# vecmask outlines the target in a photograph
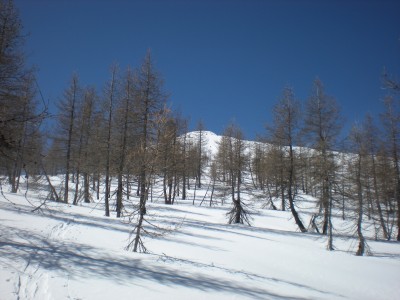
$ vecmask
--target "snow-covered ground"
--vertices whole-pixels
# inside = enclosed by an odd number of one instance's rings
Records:
[[[97,299],[311,299],[400,299],[400,243],[368,241],[373,256],[354,257],[355,240],[346,238],[335,238],[336,251],[330,252],[326,250],[326,238],[316,234],[298,232],[289,212],[255,209],[251,227],[244,225],[228,225],[226,216],[229,206],[204,207],[192,206],[192,201],[182,202],[169,206],[159,203],[149,203],[148,217],[151,222],[167,230],[163,235],[145,239],[145,245],[150,251],[149,255],[125,251],[132,226],[127,219],[105,218],[101,202],[77,206],[48,202],[39,210],[31,212],[41,201],[33,196],[26,198],[21,194],[14,195],[5,191],[0,197],[0,299]],[[304,209],[303,219],[307,221],[308,215]]]

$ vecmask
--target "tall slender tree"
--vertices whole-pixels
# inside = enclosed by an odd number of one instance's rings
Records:
[[[340,115],[338,106],[333,97],[326,95],[322,82],[317,78],[313,84],[312,92],[306,104],[305,115],[305,131],[308,136],[309,146],[315,150],[312,160],[313,161],[314,177],[318,183],[317,187],[319,191],[320,203],[320,207],[323,212],[323,217],[322,234],[329,234],[328,249],[333,251],[332,242],[332,229],[331,214],[333,202],[332,199],[336,167],[336,163],[333,151],[342,126],[342,121]]]
[[[388,151],[392,160],[393,171],[395,178],[395,182],[393,187],[393,191],[394,199],[397,205],[397,241],[400,241],[400,101],[394,98],[394,95],[390,95],[385,98],[384,103],[386,110],[382,115],[382,120],[385,128]]]
[[[188,172],[187,168],[188,164],[188,160],[189,158],[187,154],[188,154],[188,140],[187,136],[188,126],[188,121],[184,119],[183,124],[183,137],[181,143],[180,142],[181,148],[181,155],[182,163],[181,167],[182,187],[182,200],[186,200],[187,196],[187,188]]]
[[[90,186],[90,174],[93,174],[95,167],[98,163],[96,160],[96,156],[98,151],[95,151],[96,140],[95,133],[95,122],[99,115],[98,108],[98,97],[94,87],[90,87],[85,89],[84,93],[84,97],[83,114],[85,121],[83,126],[82,151],[83,152],[82,156],[81,169],[83,174],[84,184],[84,202],[88,203],[91,201]]]
[[[166,116],[165,122],[161,125],[158,141],[158,162],[161,173],[163,180],[163,189],[164,199],[165,204],[173,204],[175,199],[177,186],[178,174],[179,162],[178,164],[179,156],[178,151],[179,147],[178,136],[178,132],[179,128],[178,119],[171,116]]]
[[[293,90],[287,87],[283,90],[283,95],[275,106],[273,111],[274,115],[274,124],[268,128],[271,138],[271,142],[285,150],[284,158],[285,162],[283,166],[283,169],[285,173],[287,194],[289,202],[289,207],[297,225],[302,233],[307,231],[301,220],[295,207],[296,166],[294,148],[299,133],[300,111],[300,106],[299,102],[295,100]]]
[[[196,144],[197,148],[196,163],[196,171],[197,187],[200,188],[202,187],[202,182],[201,180],[204,166],[204,162],[206,155],[205,151],[204,150],[204,145],[206,142],[206,140],[204,132],[205,128],[204,124],[202,120],[201,119],[198,123],[197,128],[197,134],[198,132]]]
[[[70,175],[72,172],[72,156],[73,148],[75,144],[76,124],[76,108],[80,99],[80,93],[81,91],[77,74],[73,74],[69,88],[65,90],[63,99],[58,103],[60,129],[66,133],[66,141],[62,136],[58,136],[58,138],[65,142],[65,168],[64,191],[64,197],[63,199],[64,203],[68,203],[69,199],[69,185]]]
[[[32,68],[28,68],[25,62],[24,44],[25,38],[21,21],[17,10],[14,5],[14,1],[10,0],[0,0],[0,171],[8,175],[13,192],[17,191],[21,172],[27,169],[30,164],[29,160],[35,156],[38,158],[41,150],[40,144],[39,127],[41,122],[46,115],[46,108],[44,107],[42,112],[38,111],[39,106],[36,100],[37,85]]]
[[[107,132],[105,143],[106,143],[105,172],[105,215],[110,216],[109,202],[111,195],[111,175],[110,177],[111,167],[112,143],[111,139],[112,137],[113,115],[115,103],[117,100],[117,93],[118,89],[117,84],[118,69],[116,65],[111,66],[111,78],[105,90],[105,100],[107,104],[106,128]]]
[[[163,82],[160,75],[156,70],[153,63],[150,51],[148,51],[142,64],[137,73],[135,101],[138,118],[138,126],[139,130],[138,135],[140,145],[138,146],[139,170],[139,196],[138,219],[133,232],[135,237],[128,247],[132,247],[134,252],[141,251],[146,251],[141,236],[144,218],[146,214],[146,206],[149,184],[152,173],[154,169],[154,158],[151,154],[151,149],[154,145],[157,134],[157,126],[160,119],[160,115],[164,114],[165,103],[167,96],[163,89]]]
[[[223,140],[224,140],[220,145],[219,151],[224,152],[227,158],[226,164],[225,166],[229,174],[230,182],[232,205],[232,209],[227,214],[229,218],[229,224],[235,223],[236,224],[241,224],[246,223],[250,225],[249,214],[241,200],[241,189],[243,178],[242,176],[247,164],[246,162],[247,158],[245,152],[245,145],[243,139],[243,133],[236,125],[232,124],[227,127],[224,133]]]
[[[116,204],[117,217],[121,217],[121,214],[123,206],[123,173],[127,170],[126,166],[127,150],[129,142],[129,131],[133,131],[130,125],[134,123],[135,115],[133,111],[134,101],[134,82],[133,75],[130,69],[128,69],[125,75],[124,79],[124,83],[122,95],[122,100],[119,108],[118,113],[120,117],[120,132],[118,157],[119,163],[118,161],[117,178],[118,183],[117,192],[117,206]]]
[[[365,140],[363,134],[363,129],[356,125],[352,129],[350,135],[350,140],[352,144],[352,150],[354,153],[354,162],[351,162],[351,169],[353,185],[351,185],[355,187],[355,193],[350,192],[349,194],[351,198],[354,193],[354,198],[357,205],[356,206],[357,218],[356,216],[357,224],[357,235],[359,240],[359,244],[356,253],[357,256],[363,256],[365,251],[366,245],[365,240],[362,229],[364,209],[364,185],[364,164],[366,156],[366,149]]]
[[[379,223],[383,233],[384,238],[388,240],[389,235],[384,216],[382,206],[382,199],[379,186],[378,180],[377,167],[378,169],[377,162],[378,149],[380,142],[378,138],[379,134],[378,132],[378,128],[375,126],[371,115],[367,115],[364,122],[363,127],[363,131],[366,145],[366,149],[368,156],[369,176],[373,177],[372,178],[372,182],[373,196],[375,199],[375,205],[378,213],[378,217]]]

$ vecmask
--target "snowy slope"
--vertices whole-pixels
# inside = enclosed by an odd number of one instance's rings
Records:
[[[210,131],[204,131],[202,132],[203,136],[203,141],[205,149],[204,150],[209,154],[211,158],[216,156],[214,155],[216,155],[218,151],[218,147],[222,137]],[[198,142],[199,140],[199,136],[200,132],[198,131],[194,131],[187,133],[187,141],[191,141],[194,144]],[[250,149],[254,149],[256,144],[259,144],[259,142],[244,140],[244,144],[246,148],[246,151],[249,151]]]
[[[126,223],[127,219],[104,218],[102,204],[76,207],[49,202],[43,209],[32,213],[33,206],[39,205],[39,200],[33,197],[28,198],[32,205],[22,196],[5,193],[0,198],[0,299],[217,299],[397,299],[400,292],[400,244],[393,242],[380,242],[368,241],[374,256],[357,257],[347,252],[354,245],[354,241],[343,239],[334,241],[338,251],[330,252],[325,250],[326,238],[313,234],[298,233],[288,212],[260,210],[253,217],[253,227],[227,225],[225,216],[228,206],[208,208],[179,202],[172,206],[154,203],[149,208],[150,219],[155,223],[171,231],[162,236],[145,240],[146,246],[151,250],[151,254],[141,254],[124,251],[132,226]]]
[[[213,157],[214,156],[215,156],[218,150],[218,146],[221,140],[221,137],[210,131],[202,131],[202,142],[204,145],[205,151]],[[200,133],[199,131],[193,131],[188,133],[187,134],[187,140],[188,142],[192,142],[194,144],[198,142]]]
[[[290,212],[275,211],[264,209],[265,198],[260,191],[252,191],[251,178],[244,178],[242,199],[249,204],[253,212],[252,226],[238,225],[228,225],[226,214],[230,207],[229,194],[224,197],[216,193],[213,207],[207,207],[209,194],[207,173],[205,174],[203,189],[188,190],[188,200],[184,201],[177,198],[175,205],[164,206],[160,187],[156,188],[148,205],[147,220],[158,227],[158,231],[148,225],[147,230],[155,232],[155,237],[146,236],[144,242],[150,253],[143,254],[126,251],[133,225],[129,223],[129,214],[121,219],[115,218],[115,213],[109,218],[104,217],[104,207],[102,202],[72,206],[48,201],[38,210],[31,212],[42,203],[43,195],[28,193],[28,198],[24,197],[23,183],[21,194],[10,194],[4,184],[0,200],[0,300],[22,299],[97,299],[312,299],[400,299],[400,244],[396,242],[373,241],[374,232],[372,227],[365,221],[365,235],[370,237],[367,244],[373,256],[359,257],[353,256],[358,243],[352,235],[354,221],[350,219],[344,221],[339,218],[333,218],[335,233],[334,242],[335,252],[326,251],[326,237],[312,233],[299,233]],[[308,225],[312,215],[317,210],[315,200],[311,197],[302,194],[303,199],[296,203],[304,224]],[[205,150],[212,156],[216,154],[221,137],[211,132],[204,131]],[[198,140],[198,132],[190,132],[186,137],[194,142]],[[124,203],[128,213],[132,210],[131,203],[138,200],[132,198]],[[61,178],[55,177],[51,179],[54,185],[61,185]],[[247,147],[255,147],[255,142],[246,141]]]

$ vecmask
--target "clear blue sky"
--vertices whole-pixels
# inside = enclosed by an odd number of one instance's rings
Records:
[[[77,72],[83,84],[94,84],[100,89],[109,76],[109,67],[114,61],[124,68],[128,65],[137,66],[143,58],[147,49],[151,48],[158,70],[163,74],[166,90],[171,93],[170,102],[185,115],[191,117],[193,128],[199,119],[203,120],[207,129],[220,133],[232,119],[242,128],[248,138],[253,138],[258,133],[264,133],[264,124],[270,120],[271,109],[286,84],[293,87],[297,98],[305,100],[310,93],[312,82],[317,76],[324,82],[327,93],[335,97],[342,107],[342,111],[349,124],[356,120],[361,120],[366,112],[374,114],[382,110],[381,100],[385,93],[381,88],[380,76],[384,67],[400,77],[400,1],[379,0],[339,1],[196,0],[160,0],[156,1],[112,0],[15,0],[26,31],[30,33],[26,45],[30,62],[38,67],[38,80],[45,98],[55,103],[67,86],[73,72]]]

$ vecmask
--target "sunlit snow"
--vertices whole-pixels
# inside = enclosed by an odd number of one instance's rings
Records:
[[[229,196],[224,204],[217,198],[218,203],[209,208],[207,200],[199,206],[207,189],[208,180],[204,180],[204,188],[197,191],[195,205],[193,201],[194,191],[190,189],[187,201],[178,199],[174,205],[165,206],[156,196],[148,205],[148,219],[163,229],[160,235],[144,238],[150,254],[134,253],[125,250],[133,225],[129,223],[129,215],[117,220],[114,212],[110,218],[104,217],[103,201],[75,206],[47,201],[39,210],[31,211],[44,202],[39,194],[28,193],[26,198],[23,190],[17,194],[10,193],[4,184],[0,202],[0,299],[56,299],[253,299],[400,299],[400,244],[396,242],[373,241],[372,228],[366,227],[366,231],[370,230],[368,243],[372,256],[356,257],[354,253],[357,243],[351,233],[336,235],[334,239],[335,252],[326,251],[326,237],[313,233],[299,233],[290,212],[275,211],[264,208],[264,200],[249,192],[242,195],[253,211],[252,226],[240,225],[228,225],[226,214],[230,207]],[[314,198],[304,195],[297,203],[301,218],[308,225],[312,214],[316,209]],[[214,154],[220,137],[207,131],[207,150]],[[351,228],[351,221],[345,222],[334,218],[335,228]],[[128,213],[130,208],[131,199],[125,203]],[[196,132],[190,136],[195,139]]]

